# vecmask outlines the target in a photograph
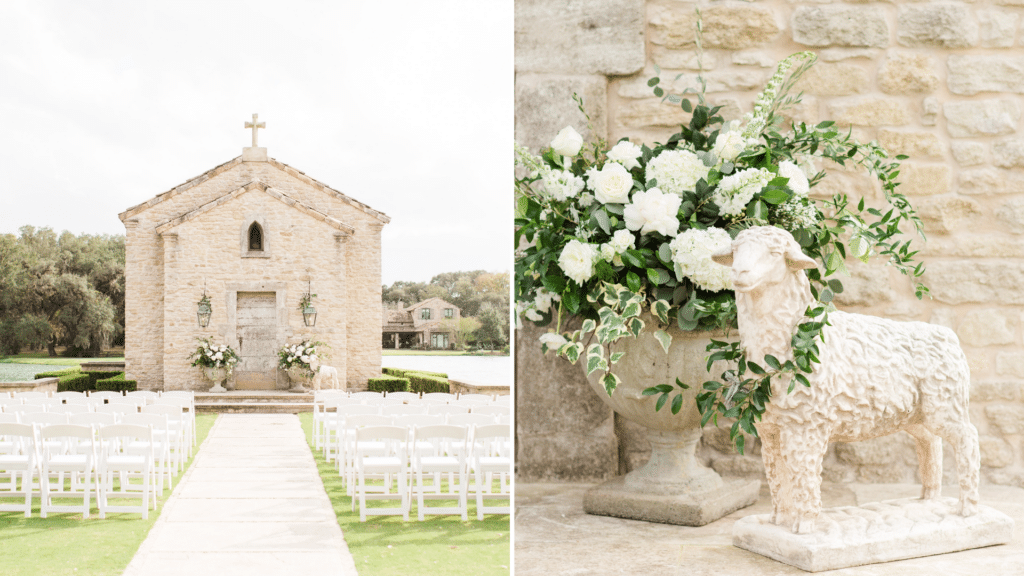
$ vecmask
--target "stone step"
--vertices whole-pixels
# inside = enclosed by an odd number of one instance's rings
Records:
[[[240,413],[262,414],[281,413],[296,414],[302,412],[313,412],[313,402],[235,402],[201,403],[196,401],[196,413],[229,413],[233,414]]]

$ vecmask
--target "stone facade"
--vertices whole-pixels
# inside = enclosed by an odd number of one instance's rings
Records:
[[[583,97],[596,133],[612,143],[626,136],[635,143],[665,141],[688,116],[677,107],[660,103],[645,86],[658,64],[664,84],[682,73],[674,88],[680,91],[695,78],[694,8],[701,8],[705,27],[703,61],[710,103],[722,106],[727,121],[750,111],[753,100],[779,60],[797,51],[815,50],[820,62],[800,81],[804,101],[786,114],[799,121],[836,120],[863,141],[878,140],[893,152],[911,156],[903,165],[900,182],[924,221],[928,242],[921,245],[933,299],[915,300],[908,280],[882,266],[850,264],[852,275],[836,302],[842,309],[905,320],[920,320],[948,326],[957,332],[971,367],[971,418],[981,434],[982,482],[1024,486],[1024,251],[1024,132],[1021,127],[1024,80],[1022,3],[1002,0],[930,3],[901,0],[883,3],[765,0],[758,3],[650,0],[643,5],[592,1],[603,22],[622,23],[615,31],[597,36],[587,15],[563,16],[556,31],[547,15],[558,1],[516,2],[516,140],[537,150],[569,123],[587,137],[574,101],[560,94],[575,91]],[[529,327],[517,337],[517,457],[521,479],[601,479],[642,465],[648,447],[633,425],[581,397],[586,382],[541,357],[535,338],[544,331]],[[913,441],[902,433],[861,443],[832,445],[826,456],[824,476],[833,481],[918,482]],[[723,474],[762,476],[759,444],[750,442],[744,456],[732,452],[727,430],[706,428],[700,451],[705,461]],[[835,171],[814,192],[842,191],[871,199],[879,194],[868,177]],[[565,65],[576,55],[561,48],[568,37],[586,36],[587,54],[579,67]],[[635,19],[643,18],[644,59],[636,59]],[[947,446],[944,460],[946,481],[955,481],[952,455]],[[549,410],[527,409],[555,402]]]
[[[246,148],[240,156],[118,215],[126,227],[126,378],[138,381],[141,390],[206,390],[211,385],[196,368],[190,367],[187,357],[196,348],[196,337],[210,337],[246,354],[238,314],[247,312],[239,306],[240,296],[262,295],[270,305],[263,313],[262,336],[266,350],[260,352],[261,369],[267,376],[260,388],[288,388],[288,377],[276,367],[276,349],[307,337],[325,342],[331,347],[328,365],[335,366],[349,389],[365,388],[367,379],[381,374],[381,230],[390,218],[268,156],[263,148]],[[312,301],[318,312],[315,327],[305,327],[298,303],[308,288],[318,296]],[[207,328],[198,326],[197,304],[205,289],[212,303],[212,317]],[[249,232],[254,223],[262,229],[259,251],[249,244]]]

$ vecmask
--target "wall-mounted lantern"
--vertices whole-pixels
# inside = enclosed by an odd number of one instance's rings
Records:
[[[212,314],[212,307],[208,296],[205,291],[205,286],[204,288],[204,292],[201,299],[197,304],[197,315],[199,326],[203,328],[208,327]]]
[[[308,283],[307,292],[302,297],[299,308],[303,316],[303,319],[305,326],[314,327],[316,322],[317,311],[315,307],[312,306],[312,299],[318,296],[315,294],[311,294],[311,283]]]

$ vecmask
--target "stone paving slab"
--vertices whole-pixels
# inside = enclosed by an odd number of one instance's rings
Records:
[[[272,522],[293,522],[301,520],[322,520],[329,521],[335,518],[333,510],[324,508],[319,498],[259,499],[246,499],[241,498],[232,500],[210,499],[182,499],[177,502],[173,510],[166,511],[161,517],[166,516],[167,522],[226,522],[249,521]]]
[[[307,446],[296,415],[221,414],[191,466],[166,503],[160,517],[128,567],[123,576],[159,576],[163,575],[216,576],[244,575],[255,576],[301,573],[356,575],[355,566]]]
[[[676,526],[590,515],[583,512],[583,496],[593,484],[535,484],[517,483],[514,554],[516,576],[549,576],[553,574],[606,575],[661,574],[687,576],[719,576],[736,574],[766,576],[807,575],[805,571],[733,546],[732,527],[738,519],[752,515],[770,513],[770,498],[764,485],[756,504],[701,527]],[[1013,539],[1008,544],[928,557],[846,568],[826,573],[837,576],[962,576],[1024,574],[1024,489],[984,484],[981,488],[981,503],[1009,515],[1016,524]],[[821,489],[825,507],[854,506],[885,500],[918,496],[921,486],[910,484],[836,484],[825,482]],[[957,497],[957,486],[946,486],[942,496]]]

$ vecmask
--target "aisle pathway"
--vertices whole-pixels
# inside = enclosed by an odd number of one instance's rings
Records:
[[[127,576],[191,575],[252,576],[308,573],[356,576],[355,567],[307,444],[297,416],[288,414],[220,414],[191,467],[166,503],[160,517],[123,574]]]

